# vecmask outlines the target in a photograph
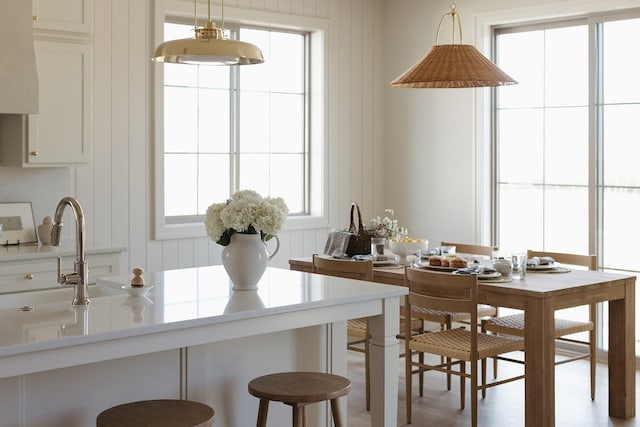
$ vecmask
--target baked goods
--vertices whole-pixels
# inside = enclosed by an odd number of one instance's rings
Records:
[[[455,257],[449,257],[449,267],[454,268],[466,268],[467,266],[467,261],[463,257],[457,256],[453,256]]]
[[[432,255],[434,256],[430,256],[428,260],[430,266],[442,266],[442,257],[437,255]]]

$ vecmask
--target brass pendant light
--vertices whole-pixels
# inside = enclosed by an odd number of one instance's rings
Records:
[[[428,54],[404,73],[391,82],[391,86],[396,87],[419,88],[454,88],[487,87],[517,84],[515,80],[501,70],[477,50],[474,46],[462,44],[462,30],[460,18],[455,8],[455,0],[451,4],[451,10],[443,15],[437,28],[436,43]],[[450,15],[452,22],[452,44],[446,45],[438,45],[438,39],[442,23]],[[459,34],[459,43],[455,44],[456,21]]]
[[[211,19],[211,0],[208,1],[208,18],[203,27],[197,27],[197,0],[194,0],[195,32],[195,38],[172,40],[161,43],[155,50],[152,60],[156,62],[162,62],[186,64],[211,65],[246,65],[263,63],[264,59],[261,51],[257,46],[243,41],[228,39],[224,37],[224,0],[222,0],[222,21],[221,28],[217,28]]]

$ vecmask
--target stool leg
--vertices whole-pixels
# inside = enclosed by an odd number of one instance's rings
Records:
[[[269,404],[269,400],[265,399],[260,399],[259,405],[259,409],[257,421],[256,427],[266,427],[267,425],[267,417]]]
[[[306,427],[306,413],[304,404],[292,404],[293,414],[293,427]]]
[[[338,398],[334,398],[336,399],[331,399],[331,408],[335,427],[343,427],[343,424],[338,405]]]

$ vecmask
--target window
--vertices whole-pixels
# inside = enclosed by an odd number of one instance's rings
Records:
[[[162,122],[156,128],[160,134],[156,139],[157,156],[156,195],[160,196],[156,204],[156,237],[185,237],[184,230],[190,225],[195,225],[193,235],[203,235],[202,218],[210,204],[226,200],[233,192],[242,189],[253,189],[264,195],[284,197],[292,216],[308,216],[318,211],[313,206],[312,188],[321,188],[311,173],[320,160],[310,158],[312,143],[310,120],[313,116],[309,90],[311,83],[310,48],[312,37],[310,32],[238,26],[227,30],[230,37],[253,43],[260,48],[265,58],[264,64],[233,67],[164,64],[159,84],[159,117]],[[193,23],[167,19],[163,26],[164,40],[193,37]],[[161,228],[172,225],[180,228],[179,234],[164,233]]]
[[[632,219],[640,207],[640,169],[637,164],[640,153],[640,82],[636,77],[640,71],[640,57],[628,54],[628,41],[640,37],[640,20],[635,12],[616,15],[616,19],[601,16],[544,25],[502,28],[495,31],[496,62],[499,66],[519,81],[519,85],[497,89],[494,108],[495,128],[494,148],[496,161],[494,186],[495,198],[494,219],[496,240],[501,247],[538,249],[561,252],[597,253],[601,269],[636,274],[640,271],[640,263],[633,247],[640,236],[640,224]],[[603,347],[608,342],[604,328]]]

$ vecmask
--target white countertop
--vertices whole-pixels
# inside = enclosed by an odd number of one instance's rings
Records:
[[[221,265],[144,274],[146,286],[153,286],[145,296],[130,296],[127,290],[131,276],[101,278],[90,291],[91,303],[87,308],[71,306],[72,288],[0,296],[0,378],[15,375],[169,349],[266,332],[280,328],[302,327],[314,324],[338,321],[362,315],[382,314],[381,299],[398,297],[407,293],[406,288],[273,268],[268,268],[256,291],[232,291],[230,281]],[[297,324],[283,326],[267,320],[284,314]],[[349,306],[349,310],[330,312],[327,308]],[[32,306],[34,311],[20,311],[22,306]]]

